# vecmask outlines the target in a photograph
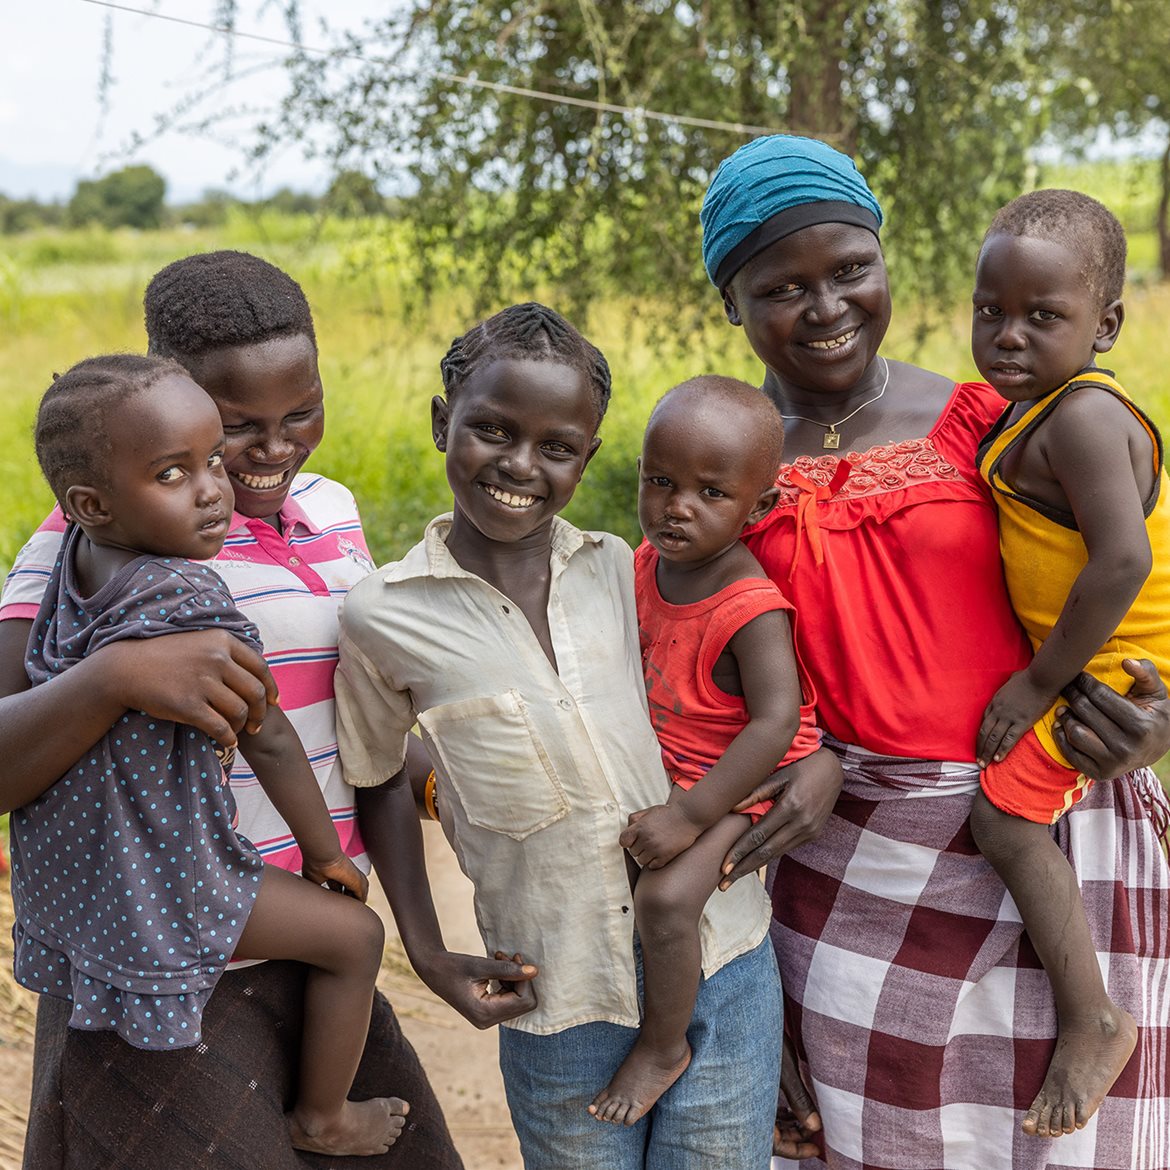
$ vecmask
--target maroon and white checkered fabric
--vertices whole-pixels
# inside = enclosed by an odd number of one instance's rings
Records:
[[[1134,1015],[1140,1030],[1137,1050],[1106,1101],[1084,1130],[1055,1140],[1023,1135],[1019,1123],[1042,1082],[1057,1032],[1052,992],[1004,886],[973,844],[966,822],[979,776],[973,766],[888,758],[836,744],[847,776],[838,806],[820,839],[783,859],[774,880],[774,934],[784,983],[787,1019],[824,1123],[825,1161],[835,1170],[1166,1170],[1170,1165],[1170,870],[1160,844],[1170,812],[1159,782],[1148,770],[1095,786],[1052,830],[1077,874],[1109,994]]]

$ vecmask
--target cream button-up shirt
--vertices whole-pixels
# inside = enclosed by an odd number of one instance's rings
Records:
[[[548,619],[558,667],[554,670],[520,608],[483,579],[462,569],[445,546],[450,515],[431,521],[423,540],[402,560],[377,570],[353,589],[345,602],[336,686],[339,744],[346,778],[356,786],[379,785],[402,768],[408,731],[418,723],[437,773],[442,826],[474,888],[477,919],[487,952],[521,953],[541,968],[535,986],[539,1006],[508,1025],[543,1035],[595,1020],[637,1027],[639,1020],[633,946],[634,914],[624,855],[617,842],[631,812],[666,801],[670,787],[648,716],[638,645],[631,549],[616,535],[581,532],[559,518],[554,522]],[[711,897],[700,925],[704,974],[709,975],[763,940],[770,910],[760,881],[750,877]]]

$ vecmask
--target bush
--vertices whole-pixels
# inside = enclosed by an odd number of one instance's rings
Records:
[[[80,181],[68,207],[69,222],[78,226],[94,223],[110,228],[125,226],[141,229],[158,228],[162,222],[167,181],[150,166],[138,165],[123,168],[99,179]]]

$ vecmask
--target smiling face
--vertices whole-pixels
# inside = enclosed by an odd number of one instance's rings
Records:
[[[979,255],[973,299],[972,354],[982,376],[1008,401],[1027,401],[1045,396],[1092,362],[1095,354],[1111,349],[1121,328],[1123,311],[1120,300],[1102,306],[1100,296],[1093,292],[1080,269],[1083,262],[1077,252],[1054,240],[996,232],[987,238]]]
[[[296,334],[245,346],[225,347],[185,362],[219,407],[227,445],[224,463],[234,488],[236,510],[244,516],[269,520],[278,514],[291,488],[294,477],[321,441],[324,425],[324,403],[315,347],[308,335]]]
[[[639,466],[639,522],[647,539],[663,560],[692,569],[707,565],[737,543],[746,525],[764,517],[776,497],[771,483],[775,468],[768,466],[761,444],[753,442],[753,427],[759,424],[750,411],[725,400],[707,401],[675,391],[657,407],[648,425]]]
[[[552,360],[501,359],[474,370],[449,401],[437,396],[432,403],[433,434],[437,449],[446,453],[446,472],[454,497],[455,518],[451,540],[457,543],[486,541],[504,543],[547,539],[552,520],[570,501],[587,464],[601,441],[595,436],[600,417],[594,390],[586,373]]]
[[[886,269],[877,237],[866,229],[846,224],[826,223],[807,227],[777,241],[745,264],[723,292],[725,311],[732,324],[742,325],[752,347],[773,376],[795,388],[839,392],[851,390],[860,382],[873,361],[889,325],[891,306]]]
[[[136,393],[111,408],[105,422],[112,441],[107,464],[108,483],[97,487],[70,490],[67,499],[71,509],[95,543],[161,556],[210,559],[220,551],[229,526],[232,509],[232,489],[223,463],[224,443],[222,423],[214,403],[203,390],[186,376],[167,375],[145,390]]]

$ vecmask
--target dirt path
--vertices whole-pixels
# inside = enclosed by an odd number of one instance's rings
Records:
[[[498,1065],[497,1031],[478,1031],[421,983],[407,963],[380,887],[371,894],[371,901],[386,921],[388,945],[380,986],[390,999],[429,1076],[445,1112],[454,1139],[468,1170],[522,1170],[519,1147],[511,1126]],[[451,949],[480,955],[484,948],[475,923],[470,884],[460,871],[453,852],[436,824],[424,824],[427,866],[446,944]]]
[[[496,1031],[479,1032],[418,981],[406,960],[381,889],[373,887],[370,900],[386,921],[388,944],[379,985],[390,998],[431,1079],[468,1170],[521,1170],[520,1151],[510,1124],[498,1068]],[[11,977],[11,902],[6,878],[0,879],[0,1170],[19,1170],[28,1104],[35,997],[13,984]],[[482,947],[475,924],[470,889],[437,825],[425,825],[428,867],[446,942],[450,948],[481,954]]]

